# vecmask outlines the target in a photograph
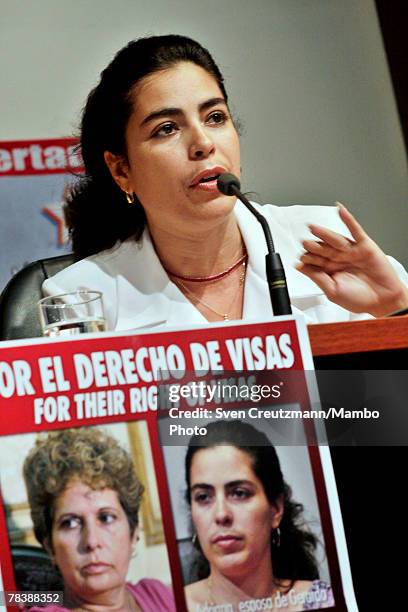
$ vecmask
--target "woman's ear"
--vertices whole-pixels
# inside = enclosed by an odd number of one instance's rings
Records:
[[[281,494],[271,506],[272,511],[272,515],[271,524],[272,529],[277,529],[279,526],[282,519],[283,514],[284,510],[284,498],[283,494]]]
[[[131,539],[132,541],[132,549],[135,549],[139,540],[140,540],[140,532],[139,527],[136,527],[133,534]]]
[[[107,166],[110,172],[112,177],[116,183],[124,192],[129,193],[133,192],[129,170],[129,166],[126,160],[123,155],[117,155],[112,153],[108,151],[104,151],[104,159]]]

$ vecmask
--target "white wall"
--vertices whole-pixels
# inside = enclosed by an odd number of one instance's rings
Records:
[[[0,0],[0,65],[1,83],[0,106],[0,140],[66,136],[73,132],[83,102],[99,73],[119,48],[129,40],[142,35],[173,32],[190,35],[209,47],[225,74],[233,108],[245,125],[243,139],[243,188],[258,191],[261,201],[277,203],[333,203],[336,199],[348,203],[369,232],[389,252],[408,264],[406,241],[408,223],[405,151],[373,0]]]

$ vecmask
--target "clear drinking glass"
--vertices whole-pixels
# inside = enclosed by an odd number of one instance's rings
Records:
[[[103,307],[102,293],[98,291],[78,290],[77,291],[44,298],[38,302],[39,315],[43,331],[43,335],[48,337],[71,336],[85,333],[106,331],[106,324]]]

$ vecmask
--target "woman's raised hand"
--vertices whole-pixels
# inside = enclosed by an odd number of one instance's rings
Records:
[[[301,257],[297,269],[314,281],[324,292],[331,301],[355,313],[366,312],[379,317],[401,308],[408,307],[408,288],[400,279],[387,257],[380,248],[367,234],[349,211],[339,203],[339,215],[349,230],[353,239],[348,238],[326,228],[316,225],[309,226],[312,233],[318,240],[303,240],[305,252]]]

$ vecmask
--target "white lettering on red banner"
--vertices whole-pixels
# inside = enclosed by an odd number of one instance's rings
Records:
[[[224,372],[279,371],[302,367],[295,324],[291,321],[281,328],[275,323],[274,334],[270,334],[270,325],[227,327],[223,329],[168,333],[134,336],[101,336],[97,338],[80,339],[70,342],[50,342],[9,347],[7,351],[0,349],[0,405],[3,418],[7,410],[9,418],[4,421],[2,434],[14,431],[13,420],[31,422],[34,429],[45,424],[58,425],[123,416],[127,418],[162,408],[168,409],[175,405],[171,397],[176,382],[181,389],[181,401],[190,406],[211,402],[219,404],[223,385],[236,382],[236,378],[222,378]],[[190,375],[200,378],[213,377],[207,393],[201,397],[185,397],[186,384]],[[231,402],[242,401],[242,397],[232,397]]]
[[[0,176],[32,175],[41,174],[65,173],[70,170],[78,173],[83,170],[83,161],[80,153],[78,149],[78,141],[75,139],[65,139],[54,139],[40,140],[36,142],[28,141],[17,141],[3,142],[0,147]]]

